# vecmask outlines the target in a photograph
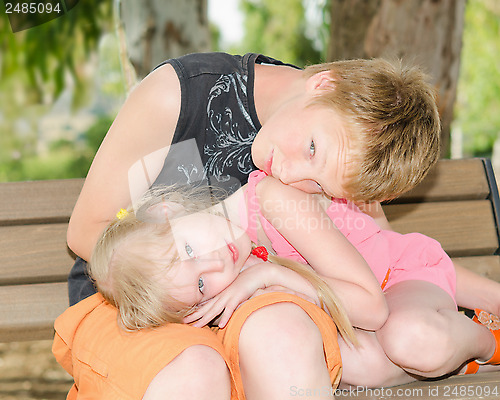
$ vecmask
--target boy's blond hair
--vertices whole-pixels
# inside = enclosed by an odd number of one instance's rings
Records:
[[[376,201],[392,199],[416,186],[425,176],[438,159],[440,154],[440,133],[441,129],[434,88],[427,82],[427,77],[419,68],[404,66],[400,61],[392,63],[382,59],[349,60],[309,66],[304,71],[305,76],[309,77],[324,71],[331,71],[332,90],[325,90],[315,98],[312,104],[322,105],[335,109],[346,122],[348,138],[348,162],[345,188],[351,200]]]
[[[196,307],[183,304],[168,294],[168,283],[160,278],[162,272],[168,269],[179,260],[172,231],[168,219],[149,212],[151,208],[167,200],[174,200],[182,206],[171,218],[199,211],[206,212],[208,202],[189,197],[187,193],[168,193],[172,189],[158,188],[153,192],[149,192],[143,205],[135,209],[130,208],[112,221],[101,235],[94,249],[89,265],[89,273],[99,291],[107,301],[118,309],[118,322],[124,329],[129,331],[160,326],[169,323],[181,323],[183,318],[191,313]],[[343,337],[351,343],[357,343],[354,331],[345,311],[333,291],[312,269],[294,261],[270,255],[270,260],[293,270],[309,281],[316,290],[322,306],[332,317]]]

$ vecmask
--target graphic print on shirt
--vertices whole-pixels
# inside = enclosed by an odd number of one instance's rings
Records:
[[[191,163],[191,164],[184,165],[186,164],[179,164],[177,168],[179,172],[183,173],[186,178],[186,184],[190,185],[200,180],[198,175],[199,171],[197,166]],[[196,146],[194,146],[193,149],[193,153],[197,152],[196,151]],[[195,177],[194,179],[191,177]]]
[[[257,132],[247,108],[248,101],[247,94],[247,76],[236,73],[220,76],[210,91],[207,106],[208,125],[206,131],[206,141],[204,147],[204,156],[207,176],[215,178],[218,183],[225,183],[226,189],[228,184],[230,193],[240,187],[239,180],[224,172],[227,168],[231,171],[236,170],[243,175],[247,176],[254,168],[251,156],[251,146]],[[234,97],[238,106],[238,110],[233,110],[226,106],[222,107],[218,102],[227,103],[227,94]],[[240,125],[246,123],[245,128]],[[234,184],[229,182],[234,179]]]

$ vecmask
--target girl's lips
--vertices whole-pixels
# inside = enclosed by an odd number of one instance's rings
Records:
[[[272,175],[272,168],[273,158],[274,150],[272,150],[270,155],[265,164],[265,171],[268,175]]]
[[[239,257],[239,253],[237,248],[236,247],[233,243],[228,243],[227,245],[231,253],[232,257],[234,263],[236,263]]]

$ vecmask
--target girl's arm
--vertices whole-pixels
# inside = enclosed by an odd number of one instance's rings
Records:
[[[460,265],[453,261],[456,273],[457,280],[456,299],[458,305],[462,307],[472,309],[479,308],[484,309],[496,315],[500,315],[500,283],[480,275]],[[372,203],[356,203],[360,210],[371,216],[382,229],[392,230],[380,203],[374,202]]]
[[[339,230],[313,196],[290,186],[286,185],[271,177],[267,177],[257,184],[257,194],[263,215],[306,260],[311,266],[333,289],[341,301],[353,325],[360,328],[370,330],[377,330],[384,324],[388,314],[388,310],[385,298],[379,284],[365,260]]]
[[[68,246],[78,255],[88,261],[99,234],[120,209],[128,207],[135,198],[146,191],[150,183],[154,181],[161,169],[175,130],[180,110],[180,86],[176,73],[170,65],[165,65],[154,71],[139,84],[130,94],[109,130],[94,159],[71,217],[67,234]]]
[[[226,325],[233,312],[238,308],[240,304],[252,297],[256,291],[277,285],[285,287],[299,295],[301,295],[319,306],[320,304],[316,291],[308,281],[297,273],[286,267],[276,264],[268,262],[261,262],[247,268],[241,272],[233,283],[226,288],[219,294],[200,305],[196,311],[184,319],[185,323],[194,322],[193,326],[200,327],[204,326],[216,317],[220,315],[218,326],[222,328]]]

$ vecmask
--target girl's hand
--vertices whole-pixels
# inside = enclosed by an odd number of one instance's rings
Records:
[[[246,300],[250,298],[259,289],[263,289],[268,286],[267,277],[268,273],[272,268],[272,264],[268,263],[260,263],[247,268],[241,272],[235,280],[226,288],[220,293],[214,297],[200,304],[197,310],[185,318],[182,322],[187,323],[194,322],[193,326],[198,327],[203,327],[219,315],[218,327],[222,328],[226,325],[233,312]]]

